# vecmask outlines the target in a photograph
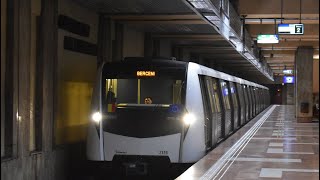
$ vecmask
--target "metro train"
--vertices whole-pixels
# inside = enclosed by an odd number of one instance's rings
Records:
[[[147,174],[149,169],[158,164],[164,164],[168,166],[175,164],[193,163],[198,161],[221,142],[262,111],[269,106],[269,89],[264,86],[191,62],[184,62],[161,58],[145,58],[126,58],[122,61],[103,64],[99,69],[92,97],[92,116],[88,127],[87,146],[87,158],[91,161],[102,161],[122,166],[127,172],[131,170],[141,174]],[[144,97],[152,97],[153,104],[144,104]]]

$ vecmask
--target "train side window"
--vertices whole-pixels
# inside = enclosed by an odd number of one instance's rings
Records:
[[[209,98],[210,105],[211,109],[211,112],[214,113],[216,111],[214,99],[214,94],[212,81],[210,77],[205,77],[206,86]]]
[[[230,89],[233,102],[234,107],[238,107],[238,102],[236,98],[237,98],[236,95],[237,91],[236,93],[236,89],[233,82],[230,82]]]
[[[224,103],[226,109],[231,109],[231,108],[228,96],[229,96],[227,85],[225,81],[222,81],[220,82],[221,86],[222,92],[223,98],[222,96]]]

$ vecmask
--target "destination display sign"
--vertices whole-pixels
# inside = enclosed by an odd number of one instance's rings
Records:
[[[286,34],[299,35],[303,35],[304,33],[304,25],[302,24],[278,24],[278,34]]]
[[[156,76],[156,75],[155,71],[137,71],[137,76],[140,77],[152,77]]]

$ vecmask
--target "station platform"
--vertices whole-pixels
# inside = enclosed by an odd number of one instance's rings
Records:
[[[176,179],[178,180],[207,179],[221,179],[230,180],[241,179],[245,180],[268,179],[307,180],[315,180],[319,179],[319,123],[297,123],[294,113],[294,106],[286,105],[272,105],[265,110],[209,153],[203,158],[188,169]]]

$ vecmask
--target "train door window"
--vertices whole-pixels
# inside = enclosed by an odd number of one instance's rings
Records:
[[[256,100],[254,87],[249,88],[251,89],[251,94],[253,101],[253,116],[257,115],[256,114]]]
[[[214,101],[216,112],[220,113],[221,111],[221,106],[219,96],[219,91],[218,93],[219,89],[218,86],[217,79],[212,79],[212,83],[214,92],[213,91]]]
[[[230,82],[230,90],[231,94],[234,107],[237,108],[238,107],[238,103],[236,95],[237,91],[236,93],[236,89],[233,82]]]
[[[252,118],[253,117],[252,113],[253,115],[253,107],[252,109],[253,105],[253,100],[251,95],[250,86],[247,86],[246,90],[247,90],[248,97],[249,103],[249,109],[250,109],[249,113],[249,117]]]
[[[240,84],[236,83],[236,89],[238,90],[236,94],[238,98],[239,102],[240,109],[241,113],[240,111],[240,117],[239,124],[242,125],[245,120],[245,103],[244,99],[242,86]]]
[[[205,77],[205,82],[208,94],[208,98],[209,100],[211,113],[215,113],[216,109],[214,101],[215,101],[214,98],[213,82],[212,81],[210,77]]]
[[[224,127],[222,119],[223,112],[222,114],[222,108],[220,92],[219,92],[220,90],[218,82],[219,82],[218,79],[214,78],[211,78],[213,94],[213,100],[214,108],[215,112],[213,116],[214,132],[214,142],[217,142],[222,139],[223,135],[223,127]]]
[[[243,94],[242,90],[243,92],[241,85],[240,84],[236,84],[237,89],[236,87],[236,89],[239,91],[235,94],[237,94],[239,99],[239,105],[242,107],[240,108],[244,107],[245,104]]]
[[[234,127],[235,129],[238,125],[238,121],[239,117],[238,116],[239,110],[238,106],[239,107],[238,103],[236,88],[233,82],[229,82],[230,86],[230,89],[232,102],[234,109],[234,116],[233,114],[234,120],[233,119],[234,123]]]
[[[258,106],[258,111],[260,112],[261,111],[261,107],[262,103],[261,100],[262,96],[261,93],[260,88],[257,88],[257,92]]]
[[[248,121],[251,117],[251,100],[249,96],[248,87],[247,85],[243,85],[243,93],[245,98],[246,106],[246,120]]]
[[[224,106],[226,110],[230,110],[231,108],[229,100],[229,96],[228,89],[227,85],[225,81],[221,81],[220,83],[221,85],[222,95],[223,95],[222,99],[224,103]]]

